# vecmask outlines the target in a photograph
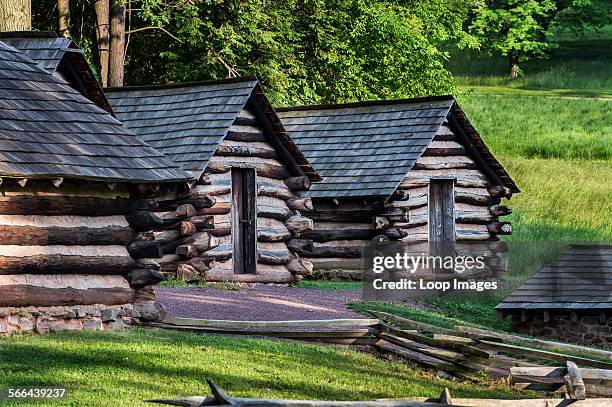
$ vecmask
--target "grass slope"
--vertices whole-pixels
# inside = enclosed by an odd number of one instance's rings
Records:
[[[511,95],[506,96],[490,95],[468,95],[460,98],[460,103],[480,133],[484,136],[488,146],[497,154],[523,157],[527,158],[589,160],[612,160],[612,101],[592,99],[569,99]]]
[[[460,102],[475,126],[483,136],[488,145],[518,184],[522,191],[508,202],[515,212],[509,219],[513,222],[514,231],[511,240],[608,240],[612,238],[612,205],[609,200],[612,193],[612,131],[612,102],[592,99],[571,100],[555,98],[524,96],[470,95],[461,98]]]
[[[69,399],[34,405],[107,406],[129,406],[146,405],[143,400],[155,398],[170,398],[210,394],[204,379],[211,379],[235,397],[351,400],[406,397],[435,397],[447,386],[455,397],[484,397],[515,398],[529,394],[512,391],[504,384],[492,384],[486,387],[468,383],[456,383],[438,379],[434,375],[401,363],[382,360],[365,353],[328,347],[262,340],[207,336],[153,329],[134,329],[121,332],[88,332],[55,334],[42,336],[17,336],[0,338],[0,388],[23,386],[67,386],[71,391]]]

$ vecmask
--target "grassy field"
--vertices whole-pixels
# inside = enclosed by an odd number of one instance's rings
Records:
[[[508,202],[514,211],[510,219],[513,223],[513,235],[508,239],[517,241],[542,240],[610,240],[612,236],[612,205],[609,198],[612,194],[612,98],[612,27],[608,27],[588,37],[575,39],[565,36],[548,60],[529,61],[523,64],[523,77],[513,82],[505,78],[506,62],[503,58],[476,56],[472,53],[455,54],[449,63],[449,68],[455,74],[459,87],[470,91],[460,96],[460,103],[489,146],[516,181],[522,191]]]
[[[158,398],[170,398],[210,394],[204,379],[210,379],[227,390],[231,396],[306,399],[358,400],[380,398],[415,397],[430,397],[438,395],[447,386],[455,397],[488,397],[511,398],[534,396],[527,393],[512,392],[506,384],[498,383],[482,386],[471,383],[457,383],[436,378],[434,374],[410,367],[402,363],[383,360],[365,353],[328,347],[262,340],[207,336],[153,329],[134,329],[121,332],[88,332],[53,334],[42,336],[17,336],[0,338],[0,388],[23,386],[67,386],[70,390],[69,398],[60,402],[38,403],[33,405],[108,406],[129,406],[146,405],[143,400]]]

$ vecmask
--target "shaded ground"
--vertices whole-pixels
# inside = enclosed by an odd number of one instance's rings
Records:
[[[361,290],[329,291],[280,286],[270,286],[262,285],[243,288],[239,291],[217,289],[156,287],[157,300],[166,307],[169,316],[205,319],[248,320],[270,321],[277,320],[307,320],[345,318],[367,318],[346,308],[346,304],[351,301],[357,301],[361,299]]]

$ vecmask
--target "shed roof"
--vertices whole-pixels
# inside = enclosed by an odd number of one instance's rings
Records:
[[[222,80],[159,86],[138,86],[107,89],[107,95],[117,117],[145,141],[170,158],[182,168],[195,176],[199,176],[234,122],[241,110],[248,106],[259,112],[264,123],[270,124],[269,132],[273,132],[296,165],[296,170],[312,179],[318,179],[318,175],[287,134],[274,110],[265,97],[256,76]]]
[[[571,246],[554,261],[544,267],[500,303],[496,309],[508,311],[526,309],[612,309],[612,246]]]
[[[15,48],[0,41],[0,177],[50,178],[65,177],[100,181],[137,182],[173,182],[189,179],[188,175],[161,154],[141,141],[118,121],[70,86],[41,68],[31,59]]]
[[[344,104],[293,107],[276,109],[290,135],[323,178],[322,182],[314,184],[306,195],[319,198],[386,197],[392,194],[423,153],[451,111],[459,113],[460,109],[453,96],[432,97],[384,101],[374,101]],[[518,190],[506,172],[492,156],[475,131],[466,133],[472,142],[478,141],[482,152],[499,165],[496,169],[500,175],[506,176],[505,181],[510,182],[514,191]]]
[[[92,71],[82,51],[71,38],[58,37],[55,32],[39,31],[17,31],[0,33],[0,40],[18,49],[48,72],[52,74],[61,73],[64,77],[73,87],[109,113],[113,114],[111,107],[102,89]]]
[[[26,31],[19,31],[17,32],[4,32],[0,33],[0,40],[18,49],[31,59],[37,62],[39,66],[50,73],[54,73],[57,69],[66,52],[74,52],[83,53],[70,38],[62,37],[58,37],[54,32]]]

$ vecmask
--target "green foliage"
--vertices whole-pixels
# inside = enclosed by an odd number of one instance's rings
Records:
[[[470,44],[470,37],[462,31],[462,23],[467,11],[460,1],[446,2],[438,0],[432,2],[367,0],[246,0],[242,1],[206,0],[134,0],[128,4],[128,43],[126,61],[126,84],[140,84],[204,80],[256,74],[262,79],[269,97],[277,104],[293,104],[405,97],[449,93],[453,90],[451,74],[443,67],[447,54],[438,49],[437,42],[455,40]],[[78,42],[94,38],[93,6],[84,1],[81,11],[76,10],[77,2],[71,4],[75,22],[87,22],[72,30]],[[54,29],[56,24],[53,16],[43,11],[53,9],[47,0],[40,6],[33,4],[37,11],[34,23],[37,28]]]
[[[525,75],[510,81],[507,76],[508,60],[500,56],[487,56],[473,50],[451,50],[447,68],[452,72],[459,87],[465,89],[474,89],[476,93],[510,94],[514,93],[547,96],[612,97],[612,26],[607,30],[598,30],[590,33],[594,38],[585,38],[570,40],[565,36],[556,36],[564,39],[558,42],[558,48],[551,50],[549,59],[526,61],[521,65]],[[536,89],[540,92],[529,92]]]
[[[560,7],[560,10],[551,26],[550,31],[554,33],[570,33],[574,35],[581,35],[591,30],[600,28],[612,23],[612,6],[609,0],[566,0],[568,7]]]
[[[500,382],[483,385],[467,382],[460,383],[436,378],[435,373],[412,367],[400,362],[391,362],[363,352],[337,348],[266,340],[204,335],[155,329],[133,329],[125,332],[87,332],[5,337],[0,337],[0,388],[27,386],[67,386],[70,392],[68,399],[36,402],[36,406],[147,406],[146,400],[211,394],[204,379],[210,379],[223,388],[232,396],[245,397],[344,400],[366,400],[380,398],[419,397],[435,397],[447,386],[454,397],[501,398],[522,398],[535,396],[534,392],[519,392]]]
[[[609,3],[604,0],[569,0],[565,1],[543,0],[487,0],[474,10],[474,14],[468,25],[468,30],[476,39],[482,49],[495,54],[509,57],[510,65],[518,66],[518,62],[536,58],[548,57],[548,52],[558,45],[552,34],[570,31],[575,34],[602,27],[612,22]]]
[[[197,18],[201,23],[197,29],[186,32],[185,41],[161,53],[169,69],[162,73],[162,81],[186,81],[252,74],[258,74],[264,81],[269,97],[278,104],[294,104],[402,97],[449,92],[452,88],[451,76],[443,67],[445,55],[435,47],[435,42],[440,39],[448,39],[460,33],[461,19],[432,25],[429,16],[436,21],[447,19],[451,11],[446,8],[426,7],[419,3],[412,6],[372,0],[345,0],[267,1],[225,2],[223,7],[210,8],[201,4]],[[139,82],[144,78],[133,78]]]
[[[543,56],[545,51],[551,48],[554,44],[544,41],[548,23],[553,18],[556,7],[553,0],[489,0],[476,9],[474,17],[469,27],[469,31],[478,38],[485,49],[514,59],[517,64],[520,58],[526,59],[530,57]]]

